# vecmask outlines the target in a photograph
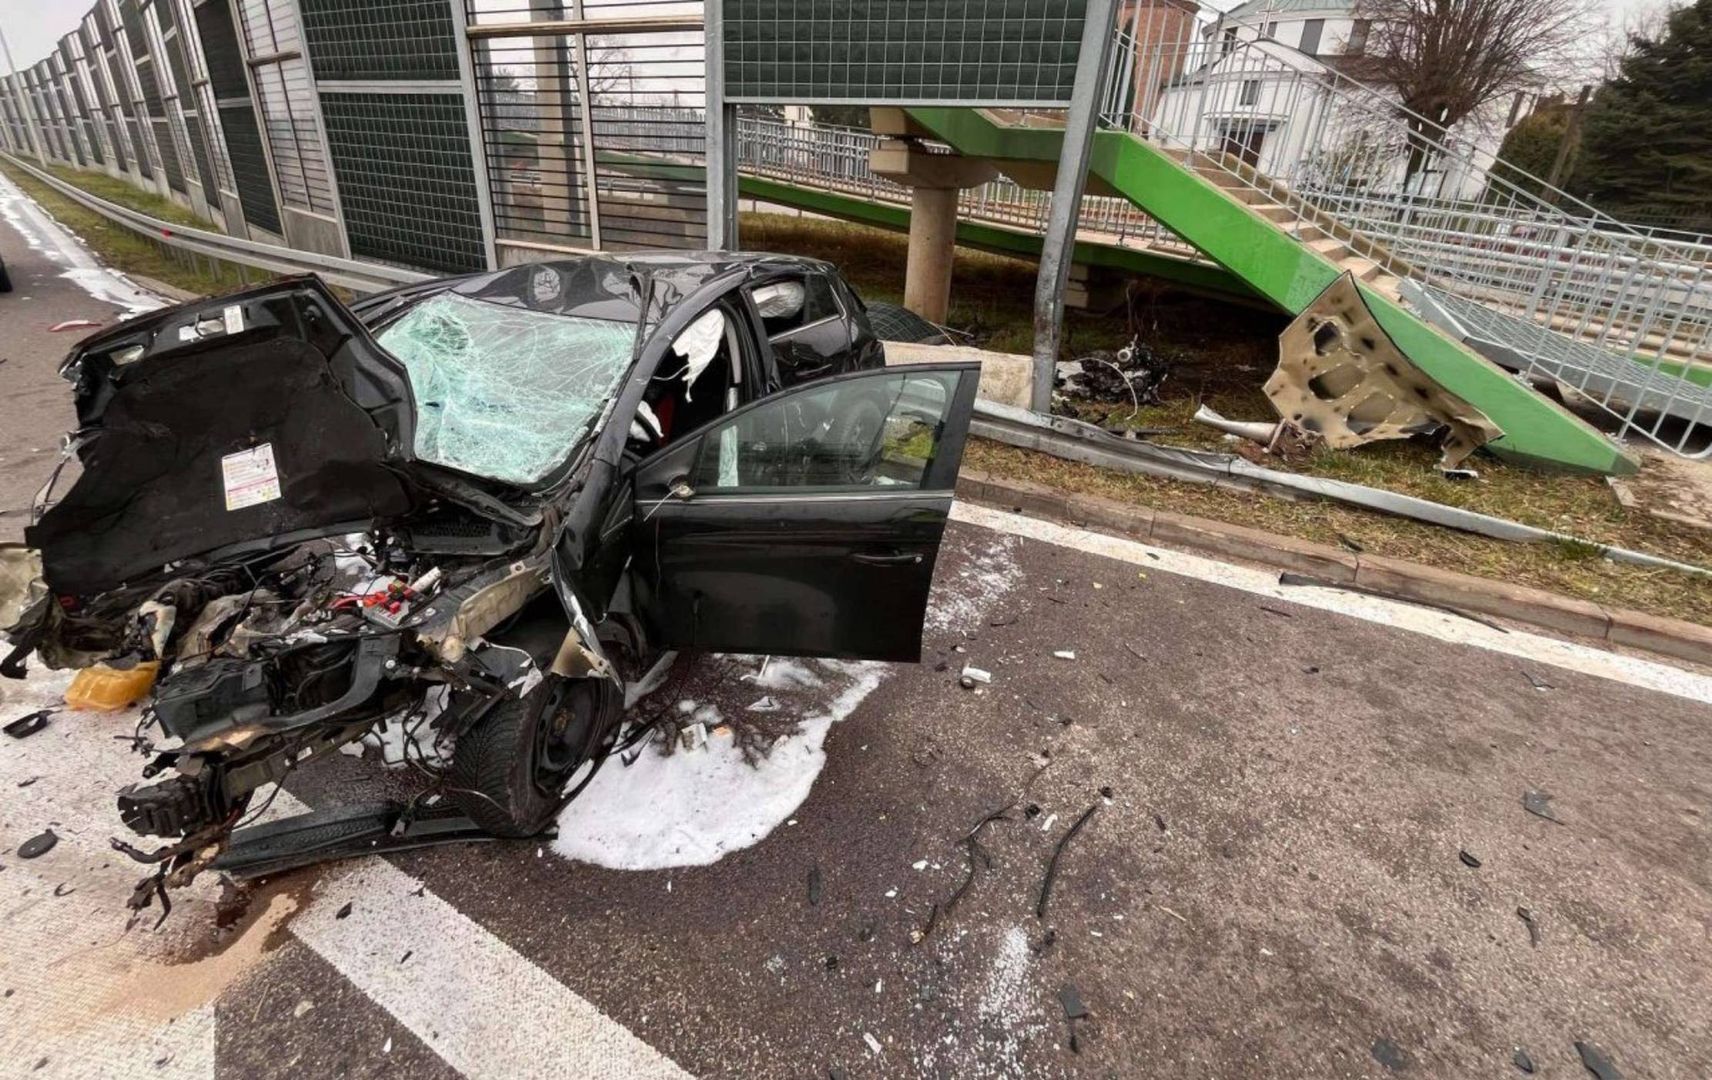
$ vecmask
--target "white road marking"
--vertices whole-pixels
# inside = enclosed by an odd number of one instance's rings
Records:
[[[324,882],[312,904],[289,924],[293,933],[455,1069],[474,1080],[529,1077],[575,1080],[677,1080],[691,1075],[412,878],[383,859],[368,859]],[[335,916],[347,902],[352,909],[344,920]],[[409,950],[409,963],[397,962]]]
[[[1285,587],[1278,584],[1276,572],[1238,566],[1133,541],[957,501],[952,508],[953,520],[1137,565],[1147,569],[1195,579],[1262,596],[1402,629],[1454,644],[1466,645],[1700,702],[1712,703],[1712,678],[1669,665],[1518,630],[1506,632],[1455,615],[1412,604],[1330,588]]]
[[[164,307],[167,301],[142,288],[126,276],[104,265],[71,233],[5,176],[0,174],[0,215],[25,241],[30,248],[41,252],[65,267],[59,275],[74,282],[97,300],[123,308],[127,317]]]

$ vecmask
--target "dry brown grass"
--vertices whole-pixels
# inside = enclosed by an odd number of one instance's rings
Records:
[[[1345,548],[1355,546],[1369,553],[1545,589],[1599,603],[1712,625],[1712,578],[1610,562],[1580,545],[1510,543],[1476,536],[1384,514],[1317,500],[1295,501],[1101,469],[976,438],[968,443],[966,465],[1001,476],[1030,480],[1062,490],[1106,497],[1158,509],[1208,518]]]

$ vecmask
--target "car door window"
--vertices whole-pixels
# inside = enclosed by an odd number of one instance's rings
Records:
[[[954,371],[900,371],[829,382],[761,403],[708,430],[699,450],[691,482],[697,492],[881,489],[905,490],[921,488],[938,453],[960,376]]]

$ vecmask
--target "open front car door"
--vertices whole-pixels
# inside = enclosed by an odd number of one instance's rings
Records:
[[[747,653],[918,661],[927,598],[971,417],[979,373],[976,364],[937,364],[866,371],[798,386],[730,413],[642,463],[635,487],[633,584],[637,610],[659,646]]]

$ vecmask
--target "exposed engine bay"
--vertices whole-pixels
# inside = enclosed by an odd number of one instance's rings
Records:
[[[45,660],[95,674],[158,671],[135,733],[135,748],[148,758],[143,782],[119,792],[118,813],[132,831],[167,842],[151,852],[116,840],[115,847],[158,869],[138,886],[134,907],[188,881],[218,857],[227,838],[266,807],[254,797],[300,766],[376,730],[391,731],[402,763],[422,771],[490,833],[521,835],[538,828],[572,793],[555,784],[527,807],[501,790],[481,791],[478,760],[460,761],[457,741],[498,707],[530,709],[554,777],[562,781],[580,764],[600,762],[616,733],[617,709],[572,707],[565,694],[543,693],[566,675],[610,675],[597,652],[566,641],[540,553],[491,557],[457,552],[504,542],[496,525],[450,508],[401,530],[316,539],[211,565],[179,565],[163,583],[115,590],[82,602],[42,599],[23,621]],[[581,704],[594,707],[622,697],[614,690]]]

